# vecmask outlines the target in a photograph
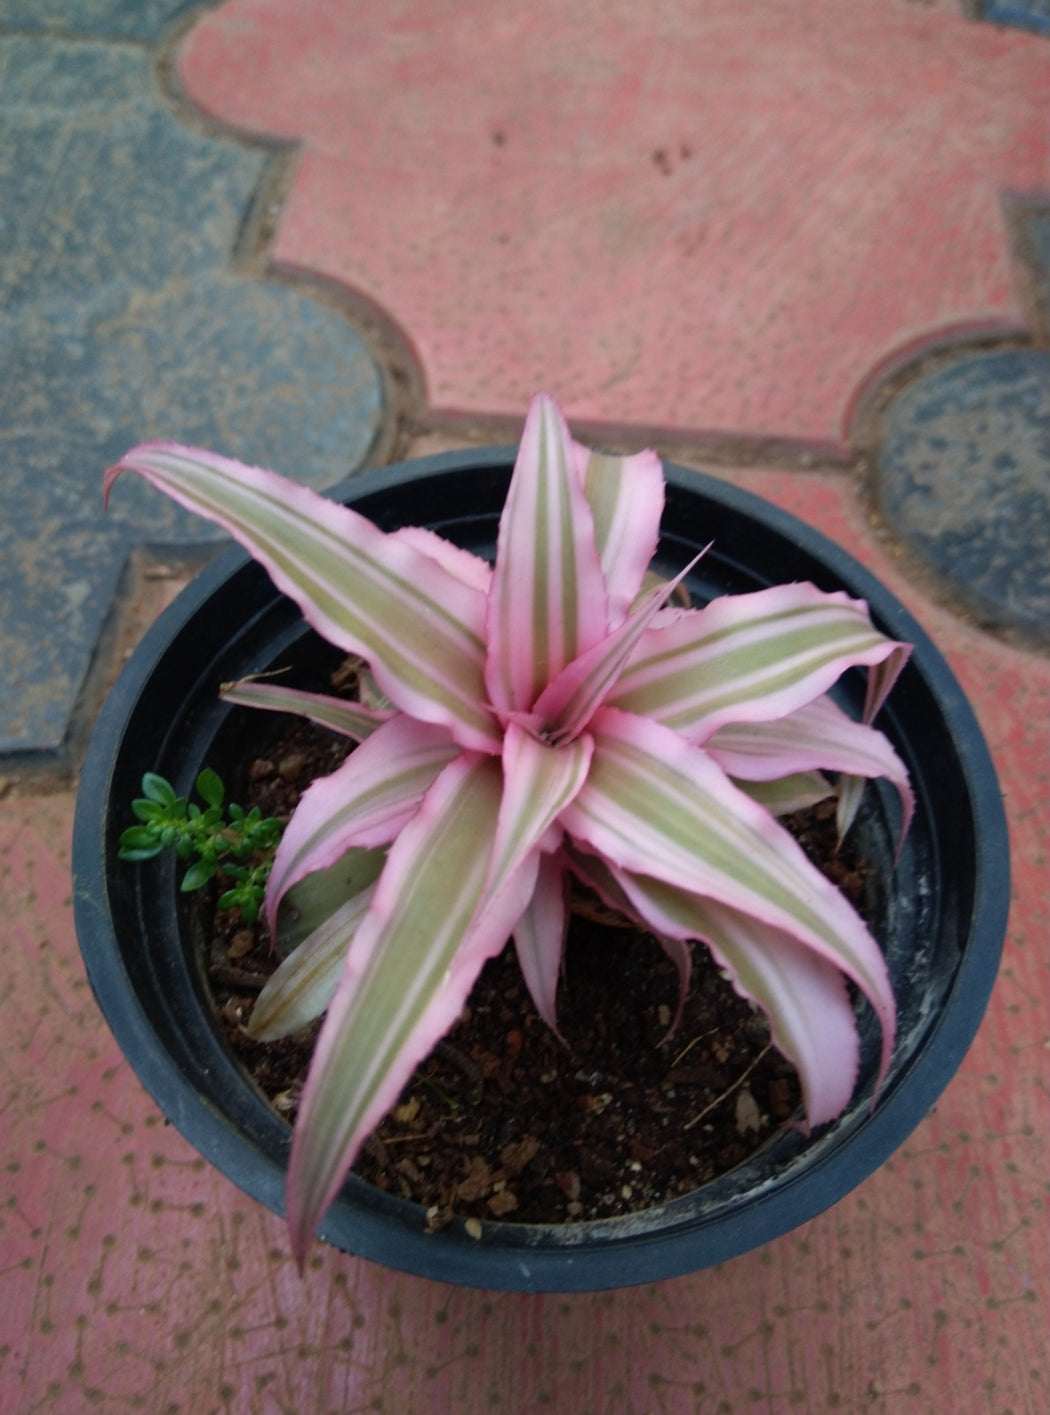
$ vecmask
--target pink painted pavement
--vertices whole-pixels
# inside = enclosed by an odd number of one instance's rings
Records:
[[[548,387],[576,419],[738,436],[801,439],[841,450],[854,400],[874,370],[953,333],[1024,328],[1001,205],[1004,194],[1050,191],[1049,72],[1045,39],[965,21],[953,8],[902,0],[736,0],[730,5],[540,0],[500,7],[487,0],[332,3],[328,0],[230,0],[196,26],[183,48],[178,73],[190,96],[209,114],[238,128],[303,144],[272,254],[279,265],[324,274],[379,306],[403,331],[422,369],[428,401],[435,412],[518,415],[536,386]]]
[[[839,443],[852,398],[879,360],[954,325],[1018,323],[996,193],[1042,180],[1047,41],[965,24],[948,4],[859,3],[618,6],[257,3],[235,0],[204,17],[184,43],[182,73],[200,103],[240,125],[292,136],[312,130],[277,234],[277,257],[349,283],[395,318],[418,353],[434,408],[520,412],[534,380],[553,387],[580,418],[615,422],[635,445],[634,422]],[[206,1165],[162,1119],[121,1056],[93,1003],[73,935],[69,857],[72,791],[0,779],[0,1067],[5,1124],[0,1193],[0,1415],[125,1411],[161,1415],[482,1415],[842,1415],[1047,1415],[1048,1192],[1050,660],[991,638],[935,600],[869,518],[860,486],[848,472],[789,471],[770,464],[723,471],[837,538],[897,591],[944,650],[981,718],[1000,773],[1014,846],[1014,900],[1002,971],[975,1044],[936,1108],[890,1162],[831,1211],[759,1251],[690,1278],[597,1296],[529,1297],[448,1288],[320,1249],[300,1282],[280,1223]],[[689,290],[669,299],[667,273],[688,263],[679,236],[720,191],[742,200],[730,215],[709,211]],[[422,39],[435,16],[458,35],[456,59],[439,57]],[[703,129],[714,124],[751,161],[702,154]],[[737,94],[746,82],[755,102],[705,108],[710,92]],[[634,73],[630,95],[611,105],[609,75]],[[786,137],[803,130],[813,138],[803,163]],[[622,252],[613,299],[606,248]],[[652,55],[638,39],[641,15],[654,33]],[[836,120],[807,124],[808,104]],[[650,404],[671,378],[676,398]]]
[[[0,1212],[0,1411],[81,1415],[90,1408],[176,1415],[298,1415],[305,1411],[398,1415],[534,1415],[786,1415],[849,1411],[885,1415],[1045,1415],[1047,1383],[1047,936],[1046,880],[1050,743],[1050,662],[983,637],[915,592],[870,531],[847,477],[754,469],[734,479],[816,523],[864,559],[908,602],[943,648],[981,715],[1000,773],[1014,838],[1016,895],[1002,971],[977,1041],[935,1110],[889,1163],[832,1210],[764,1248],[704,1274],[600,1295],[528,1297],[445,1287],[320,1248],[300,1283],[280,1223],[209,1168],[159,1116],[114,1044],[91,998],[73,936],[67,840],[73,805],[68,794],[0,799],[0,916],[7,920],[0,1010],[8,1197]]]

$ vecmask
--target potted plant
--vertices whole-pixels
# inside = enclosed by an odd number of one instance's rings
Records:
[[[335,1244],[416,1272],[495,1287],[579,1289],[650,1280],[729,1258],[816,1214],[871,1172],[921,1119],[960,1060],[983,1011],[1001,947],[1008,887],[1004,822],[991,763],[975,723],[942,659],[900,605],[854,561],[782,512],[690,471],[662,468],[650,453],[623,459],[590,454],[572,440],[556,406],[534,399],[519,450],[458,454],[360,476],[342,488],[343,508],[261,471],[172,445],[135,449],[109,475],[131,470],[233,532],[266,569],[229,557],[205,572],[145,639],[103,712],[84,770],[74,845],[78,929],[92,984],[119,1041],[164,1111],[204,1153],[258,1198],[281,1211],[286,1168],[292,1245],[301,1262],[316,1227]],[[419,1210],[349,1177],[349,1162],[422,1056],[457,1018],[480,966],[512,936],[539,1012],[555,1026],[566,875],[579,876],[658,935],[686,972],[688,939],[701,938],[770,1019],[774,1039],[800,1070],[806,1112],[749,1161],[685,1197],[628,1219],[573,1225],[456,1224],[428,1235]],[[378,868],[334,914],[338,962],[319,1007],[328,1007],[289,1158],[287,1128],[242,1079],[215,1034],[187,930],[175,911],[172,862],[135,872],[118,863],[119,835],[144,772],[159,771],[183,792],[244,727],[231,698],[335,718],[362,741],[344,767],[306,792],[276,854],[266,907],[275,934],[279,902],[354,851],[379,853]],[[878,940],[807,861],[761,800],[771,780],[805,794],[819,768],[838,774],[840,827],[859,831],[878,883]],[[327,641],[367,659],[380,696],[348,722],[345,708],[258,679],[221,700],[217,688],[310,655],[306,619]],[[291,954],[271,1012],[297,1021],[303,987]],[[684,577],[700,610],[671,606],[668,594]]]

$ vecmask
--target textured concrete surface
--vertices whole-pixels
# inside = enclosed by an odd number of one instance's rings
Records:
[[[69,860],[72,784],[12,772],[27,753],[0,755],[0,1057],[6,1141],[0,1168],[0,1412],[258,1415],[311,1412],[555,1415],[1047,1415],[1048,1195],[1050,658],[979,624],[1020,603],[1045,625],[1050,212],[1044,0],[1008,5],[1025,31],[968,22],[955,0],[774,0],[716,7],[687,3],[487,6],[234,0],[203,15],[182,46],[180,70],[205,108],[272,137],[303,139],[290,202],[274,214],[280,259],[350,283],[416,350],[429,402],[410,409],[426,452],[485,435],[446,416],[459,405],[520,415],[534,378],[635,447],[655,422],[678,428],[676,454],[783,504],[857,554],[904,600],[946,654],[985,729],[1000,775],[1013,846],[1013,904],[1002,969],[978,1038],[935,1110],[890,1162],[831,1211],[763,1249],[693,1278],[598,1296],[526,1297],[450,1289],[319,1249],[300,1283],[280,1224],[209,1168],[159,1115],[114,1044],[92,999],[73,936]],[[393,413],[379,398],[379,351],[332,311],[252,278],[230,260],[266,156],[176,116],[152,78],[153,45],[182,4],[0,0],[0,304],[1,426],[0,691],[24,742],[58,737],[120,561],[132,545],[198,534],[127,486],[112,521],[98,517],[97,480],[111,445],[174,430],[323,480],[333,462],[352,464]],[[898,361],[976,324],[1013,330],[1011,348],[964,346],[879,388]],[[852,453],[850,411],[877,394],[872,469]],[[143,580],[139,604],[116,604],[146,625],[168,597],[166,581]],[[1015,248],[1003,217],[1021,185],[1032,213]],[[749,449],[773,432],[779,440],[760,461]]]
[[[292,290],[238,275],[230,266],[239,231],[270,159],[263,151],[191,131],[161,99],[148,46],[38,33],[4,33],[0,27],[0,471],[8,514],[0,525],[0,752],[54,753],[62,746],[89,661],[133,545],[188,546],[214,540],[214,532],[137,487],[123,487],[103,516],[99,472],[136,441],[162,436],[217,447],[250,460],[266,460],[315,485],[330,485],[366,461],[382,423],[382,383],[376,360],[341,316]],[[142,25],[145,16],[129,5],[119,14]]]
[[[516,415],[540,380],[581,420],[798,440],[842,449],[854,390],[876,366],[954,332],[1023,327],[999,199],[1004,191],[1045,188],[1050,150],[1046,119],[1050,88],[1044,41],[1025,32],[966,22],[955,7],[900,0],[813,0],[787,5],[745,0],[730,6],[675,3],[561,5],[555,0],[495,9],[485,0],[438,6],[334,5],[324,0],[230,0],[196,26],[183,50],[179,74],[203,109],[239,128],[300,139],[304,148],[274,249],[279,262],[324,273],[375,300],[407,334],[420,362],[431,405],[440,411]]]

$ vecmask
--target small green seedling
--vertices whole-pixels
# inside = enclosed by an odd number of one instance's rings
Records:
[[[260,911],[275,852],[284,827],[276,818],[264,818],[257,806],[246,812],[238,804],[225,805],[225,786],[216,772],[206,767],[196,779],[196,790],[204,803],[204,809],[182,797],[164,777],[150,771],[142,777],[142,797],[132,801],[132,810],[139,823],[126,828],[120,837],[118,857],[126,861],[146,861],[173,847],[179,860],[190,862],[180,886],[183,893],[197,890],[216,878],[229,885],[217,902],[220,908],[239,908],[246,923],[255,924]]]

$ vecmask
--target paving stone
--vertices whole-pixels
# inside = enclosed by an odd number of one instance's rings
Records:
[[[1050,354],[1044,351],[1022,350],[976,356],[956,362],[908,387],[888,410],[877,464],[879,508],[888,523],[984,622],[1025,631],[1050,642]]]
[[[146,40],[157,38],[179,16],[199,7],[199,0],[0,0],[0,26],[28,32],[44,32]]]
[[[239,128],[301,139],[304,148],[276,237],[275,256],[363,291],[408,332],[435,410],[517,417],[536,387],[547,387],[576,419],[750,438],[780,438],[844,449],[849,412],[872,371],[952,332],[1025,327],[1000,200],[1004,191],[1045,191],[1050,160],[1050,65],[1042,38],[966,19],[959,5],[896,0],[736,0],[736,4],[569,5],[549,0],[513,8],[472,0],[452,6],[403,0],[392,15],[386,0],[339,6],[327,0],[227,0],[191,29],[180,50],[179,74],[198,105]]]
[[[1050,0],[986,0],[981,6],[981,17],[990,22],[1030,31],[1036,33],[1050,35]]]
[[[0,35],[0,468],[7,514],[0,527],[0,752],[51,753],[59,748],[127,555],[136,544],[187,548],[216,542],[215,530],[128,478],[116,488],[108,515],[101,511],[101,474],[106,466],[136,441],[164,437],[193,442],[278,468],[314,486],[328,486],[365,463],[383,418],[381,374],[366,346],[337,313],[288,288],[239,277],[228,266],[237,233],[268,158],[258,150],[191,132],[158,104],[148,48],[36,36]]]

